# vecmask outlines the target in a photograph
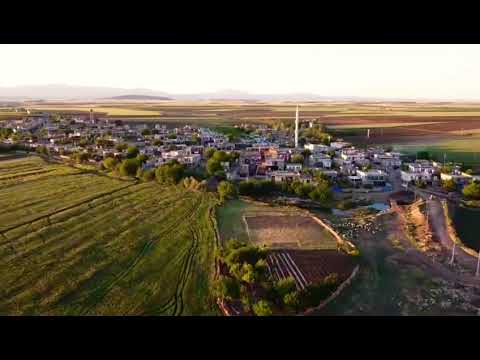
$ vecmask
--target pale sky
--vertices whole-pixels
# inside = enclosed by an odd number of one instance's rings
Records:
[[[266,94],[294,93],[298,92],[329,96],[351,96],[421,98],[480,99],[480,45],[254,45],[72,45],[38,45],[0,45],[0,86],[60,84],[133,88],[145,88],[168,92],[173,94],[207,92],[229,89]]]

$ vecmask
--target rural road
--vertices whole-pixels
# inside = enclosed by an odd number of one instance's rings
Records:
[[[445,249],[452,251],[454,243],[448,232],[443,207],[441,201],[437,198],[433,197],[432,199],[427,199],[429,220],[431,224],[433,233]],[[477,264],[477,258],[470,255],[457,245],[455,251],[455,261],[459,262],[474,272],[475,272]]]

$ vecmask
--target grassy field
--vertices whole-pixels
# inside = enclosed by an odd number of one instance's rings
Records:
[[[477,233],[478,229],[477,227],[480,220],[480,211],[475,209],[469,209],[462,206],[449,206],[449,210],[452,214],[453,222],[458,235],[463,243],[468,247],[478,251],[480,250],[480,240]]]
[[[59,165],[44,163],[40,158],[33,157],[10,161],[0,161],[0,270],[0,314],[45,315],[183,315],[216,314],[217,310],[210,296],[209,289],[214,263],[214,230],[210,215],[213,202],[209,194],[188,192],[178,187],[163,187],[155,183],[140,183],[118,180]]]
[[[377,128],[386,128],[399,127],[418,126],[432,124],[437,124],[440,122],[411,122],[413,123],[405,122],[394,122],[392,123],[385,123],[377,124],[379,123],[363,124],[341,125],[328,125],[326,129],[356,129]]]
[[[396,151],[400,151],[407,154],[415,154],[419,151],[428,151],[435,160],[443,161],[445,153],[446,155],[446,161],[452,161],[463,162],[469,165],[475,165],[480,163],[480,136],[476,135],[468,137],[464,139],[459,139],[451,140],[447,138],[430,141],[426,140],[423,141],[415,140],[410,143],[391,144]]]

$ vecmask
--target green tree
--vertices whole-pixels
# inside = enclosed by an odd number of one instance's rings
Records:
[[[112,157],[107,157],[103,162],[104,167],[109,170],[113,170],[118,165],[118,161],[116,158]]]
[[[474,181],[464,187],[463,192],[464,196],[465,196],[470,199],[480,199],[480,182]]]
[[[207,162],[206,166],[207,174],[211,176],[212,176],[218,171],[223,171],[223,167],[222,167],[221,163],[212,157]]]
[[[160,139],[156,139],[153,141],[153,145],[155,146],[159,146],[163,145],[163,143]]]
[[[152,134],[151,130],[149,128],[145,128],[147,129],[142,130],[141,134],[144,136],[147,136]]]
[[[283,298],[283,303],[290,309],[295,312],[299,311],[300,303],[300,298],[298,292],[294,291],[293,292],[287,293]]]
[[[305,158],[307,158],[312,154],[310,150],[308,149],[304,149],[301,154],[303,154],[301,155]]]
[[[127,150],[127,152],[126,157],[130,159],[135,158],[139,153],[139,151],[137,147],[135,146],[129,146]]]
[[[299,163],[303,164],[304,160],[304,156],[300,154],[296,154],[292,156],[291,161],[293,163]]]
[[[158,182],[168,184],[176,184],[183,178],[185,170],[183,165],[174,162],[170,162],[158,167],[155,171],[155,176]]]
[[[268,301],[264,300],[259,300],[259,301],[254,304],[253,304],[252,308],[255,315],[260,316],[270,316],[274,315],[272,310],[271,305]]]
[[[128,145],[124,143],[120,143],[116,145],[115,148],[118,152],[121,152],[127,149],[128,147]]]
[[[134,177],[136,174],[139,167],[139,165],[136,159],[126,159],[124,160],[123,160],[119,168],[120,174],[123,176],[127,176]]]
[[[274,285],[274,289],[275,291],[282,300],[286,294],[296,291],[296,286],[294,278],[290,276],[286,278],[278,280]]]
[[[442,187],[446,190],[450,192],[452,192],[456,190],[456,185],[453,179],[450,179],[442,181]]]
[[[208,159],[210,159],[212,157],[216,150],[213,148],[211,147],[209,147],[205,149],[204,153],[204,157]]]
[[[222,202],[226,199],[232,199],[236,197],[237,195],[237,190],[235,186],[230,182],[226,181],[221,181],[217,187],[217,191]]]
[[[216,280],[213,286],[213,292],[215,296],[225,299],[229,300],[238,299],[240,298],[240,286],[237,280],[233,278],[222,276],[220,276],[218,280]]]
[[[136,156],[136,160],[140,163],[138,164],[143,164],[148,160],[148,156],[144,154],[139,154]]]

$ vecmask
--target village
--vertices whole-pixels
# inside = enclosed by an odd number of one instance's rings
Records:
[[[104,160],[111,157],[121,160],[125,158],[129,147],[144,156],[142,170],[153,169],[173,160],[201,174],[212,151],[217,150],[237,154],[228,161],[221,161],[221,169],[215,172],[215,177],[235,182],[250,180],[266,180],[281,184],[294,182],[315,185],[318,178],[327,179],[340,199],[342,195],[389,193],[413,186],[419,189],[428,189],[457,197],[464,186],[480,178],[469,171],[463,171],[461,165],[414,158],[381,146],[366,146],[358,148],[340,138],[334,138],[318,125],[311,121],[299,123],[298,112],[295,124],[294,138],[287,130],[264,125],[234,125],[244,132],[244,136],[238,137],[218,132],[213,128],[199,127],[188,125],[177,127],[170,125],[154,123],[129,123],[125,121],[98,117],[92,112],[83,114],[62,115],[45,113],[28,116],[23,119],[4,121],[2,143],[19,145],[28,150],[35,150],[61,160],[68,161],[73,159],[101,167]],[[321,134],[321,138],[309,138],[308,131],[314,129]],[[308,135],[299,139],[300,130]]]
[[[126,157],[129,147],[144,156],[142,163],[142,170],[153,169],[173,160],[202,175],[210,153],[217,150],[236,155],[227,161],[221,161],[221,166],[214,174],[218,179],[236,182],[248,180],[267,180],[276,183],[298,183],[315,185],[318,179],[327,179],[332,186],[333,191],[340,198],[347,196],[355,198],[355,194],[360,194],[360,199],[365,198],[365,194],[381,194],[368,196],[369,199],[379,199],[383,203],[386,194],[412,186],[420,189],[440,192],[454,198],[459,197],[464,186],[480,178],[469,171],[463,171],[461,165],[414,158],[381,146],[365,146],[358,148],[340,138],[334,138],[318,125],[311,121],[300,123],[297,112],[294,135],[286,129],[276,129],[272,126],[248,124],[248,132],[240,125],[234,127],[243,131],[244,136],[238,137],[218,132],[211,128],[186,125],[179,127],[155,123],[129,123],[125,121],[98,117],[92,112],[83,114],[62,115],[45,113],[29,116],[19,120],[4,121],[3,144],[18,144],[26,149],[49,155],[59,160],[69,161],[73,159],[101,167],[104,160],[110,157],[121,160]],[[322,137],[308,137],[312,129]],[[300,131],[308,136],[300,138]]]

